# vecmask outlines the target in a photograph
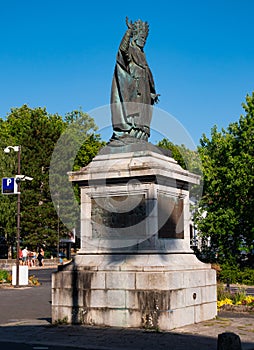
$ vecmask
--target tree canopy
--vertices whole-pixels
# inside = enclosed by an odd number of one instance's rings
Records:
[[[58,245],[58,230],[62,236],[72,227],[79,227],[78,203],[79,193],[68,181],[68,171],[78,170],[88,164],[104,144],[96,132],[97,128],[92,118],[81,110],[74,110],[63,117],[57,114],[51,115],[43,108],[30,109],[26,104],[19,108],[13,108],[5,119],[0,119],[0,148],[4,149],[8,145],[21,146],[21,173],[34,178],[32,182],[21,182],[21,243],[33,249],[41,245],[51,249]],[[212,127],[210,138],[203,134],[197,151],[189,150],[184,145],[177,146],[165,138],[158,143],[159,147],[171,150],[173,158],[186,170],[201,175],[202,197],[199,188],[193,187],[191,194],[199,201],[195,216],[195,224],[203,242],[208,243],[209,261],[241,263],[242,252],[249,254],[254,252],[254,218],[253,214],[254,200],[254,93],[246,96],[246,101],[242,104],[244,112],[237,122],[230,123],[228,127],[219,131],[216,126]],[[9,245],[15,246],[17,199],[15,195],[0,195],[0,235],[5,237]],[[17,171],[17,154],[0,152],[0,177],[14,177]],[[59,212],[61,217],[60,228],[58,217]]]
[[[34,249],[42,244],[46,248],[56,247],[58,243],[58,213],[52,199],[49,181],[51,158],[59,139],[69,130],[68,137],[67,144],[63,152],[59,154],[61,165],[68,158],[70,149],[70,142],[76,142],[75,137],[79,139],[79,146],[76,150],[76,154],[72,154],[72,168],[63,167],[63,171],[75,170],[89,163],[102,145],[99,135],[94,134],[97,128],[92,118],[81,110],[73,111],[62,117],[58,114],[50,115],[45,108],[30,109],[26,104],[19,108],[13,108],[4,120],[0,118],[0,146],[3,150],[7,145],[21,146],[21,173],[33,178],[33,181],[21,182],[21,244]],[[14,244],[16,232],[16,207],[17,199],[15,195],[0,195],[0,235],[4,236],[10,245]],[[17,172],[17,154],[11,151],[8,155],[0,151],[0,159],[1,163],[0,172],[2,177],[14,177]],[[67,230],[64,224],[60,221],[60,235],[64,234]],[[61,155],[65,155],[65,159],[61,159]],[[72,135],[75,140],[69,140]],[[79,131],[74,133],[73,130]],[[67,177],[67,173],[63,175]]]
[[[253,213],[254,201],[254,94],[246,96],[246,103],[242,104],[245,114],[240,116],[239,121],[229,124],[228,128],[220,130],[215,126],[211,131],[211,139],[204,135],[200,142],[199,152],[202,162],[202,168],[204,176],[204,192],[199,209],[196,214],[196,224],[203,237],[210,239],[210,250],[216,254],[214,256],[219,262],[230,261],[241,263],[241,252],[249,253],[253,250],[254,238],[254,217]]]

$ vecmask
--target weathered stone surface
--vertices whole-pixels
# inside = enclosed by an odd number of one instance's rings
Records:
[[[110,270],[110,263],[106,267],[107,256],[92,259],[88,256],[78,257],[80,263],[84,262],[83,271],[80,264],[77,271],[64,271],[53,274],[52,318],[53,322],[65,317],[72,322],[99,325],[133,327],[159,328],[164,330],[168,330],[195,322],[211,319],[216,315],[216,284],[207,286],[205,278],[195,279],[198,285],[190,288],[185,281],[196,274],[205,275],[206,270],[210,269],[210,265],[202,264],[197,260],[197,269],[192,271],[183,269],[173,270],[173,266],[164,267],[164,271],[156,271],[156,265],[159,265],[160,257],[158,254],[156,263],[155,255],[149,263],[153,271],[145,271],[137,264],[149,261],[149,259],[130,258],[125,260],[123,272],[121,258],[111,266],[114,268]],[[76,281],[77,276],[82,283],[75,283],[75,288],[71,289],[69,285],[70,279],[70,272],[74,276],[71,280]],[[86,270],[88,261],[99,264],[93,269]],[[192,256],[188,253],[184,259],[187,264],[190,259],[190,265],[194,264]],[[171,260],[165,260],[165,266]],[[56,285],[56,280],[62,281]],[[135,260],[135,266],[131,265]],[[64,283],[65,277],[68,283]]]
[[[193,271],[186,270],[185,273],[185,285],[190,288],[200,286],[205,286],[206,284],[206,271],[204,270],[199,271],[191,270]]]
[[[183,289],[176,289],[174,290],[170,289],[170,310],[178,309],[182,308],[182,305],[186,305],[186,290],[182,288]]]
[[[135,284],[136,278],[136,274],[132,272],[111,272],[113,273],[108,273],[106,276],[106,288],[109,289],[124,289],[131,290],[136,288],[136,282]]]
[[[205,287],[202,287],[201,290],[201,301],[204,302],[217,302],[217,291],[215,287],[213,286],[217,284],[215,283],[212,285],[207,285],[206,283]]]
[[[185,170],[172,158],[149,150],[145,150],[141,151],[114,154],[108,155],[97,155],[89,165],[79,171],[71,172],[69,174],[69,179],[73,182],[90,181],[90,185],[95,181],[101,180],[100,184],[105,184],[106,179],[114,179],[118,180],[126,178],[138,178],[150,175],[160,176],[164,183],[170,179],[173,185],[172,179],[184,181],[188,183],[198,184],[200,177]]]
[[[195,322],[193,323],[198,323],[203,321],[206,320],[212,320],[217,314],[217,302],[205,302],[198,305],[195,305],[195,313],[194,318]]]
[[[186,306],[199,305],[200,305],[201,301],[201,291],[202,287],[198,286],[194,287],[192,287],[190,288],[186,287],[185,292],[185,298]]]
[[[105,289],[106,287],[106,276],[105,272],[96,272],[98,273],[93,273],[91,281],[91,289]]]
[[[200,262],[190,248],[189,225],[189,183],[198,183],[199,177],[184,170],[172,158],[151,150],[133,151],[134,152],[117,154],[100,154],[86,167],[79,172],[71,173],[70,180],[79,184],[81,189],[81,249],[70,265],[62,267],[62,271],[53,274],[52,283],[52,318],[53,322],[66,317],[69,323],[77,323],[123,327],[138,327],[168,330],[197,322],[214,318],[216,314],[216,272],[211,269],[211,265]],[[163,219],[166,223],[163,229],[163,237],[159,235],[159,226],[164,225]],[[167,222],[167,216],[174,212],[174,221]],[[167,210],[167,198],[170,198],[171,210]],[[158,198],[163,198],[163,206],[158,206]],[[128,223],[128,214],[134,216]],[[127,214],[120,214],[128,209]],[[159,215],[158,210],[165,212]],[[138,225],[141,218],[142,225]],[[166,230],[173,230],[170,234]]]

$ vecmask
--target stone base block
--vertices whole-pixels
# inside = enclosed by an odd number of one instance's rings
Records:
[[[210,265],[199,262],[194,255],[183,254],[182,259],[185,265],[187,259],[190,263],[184,267],[180,265],[174,267],[172,263],[176,261],[176,257],[165,255],[163,269],[157,265],[143,267],[140,260],[135,267],[133,259],[137,262],[135,258],[130,257],[125,264],[114,263],[111,270],[109,265],[105,264],[106,256],[101,260],[97,258],[97,263],[91,264],[92,257],[85,256],[82,260],[88,265],[76,265],[75,261],[70,265],[53,274],[52,283],[52,319],[53,323],[64,319],[71,323],[94,325],[99,326],[151,328],[155,329],[168,330],[214,318],[217,312],[216,279],[216,272],[211,269]]]

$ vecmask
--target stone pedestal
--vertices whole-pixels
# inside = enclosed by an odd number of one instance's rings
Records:
[[[189,185],[199,183],[199,177],[182,169],[174,159],[161,153],[158,149],[149,144],[145,149],[137,149],[137,145],[121,148],[121,152],[105,149],[85,168],[69,174],[70,180],[79,184],[81,192],[81,249],[71,264],[63,267],[53,275],[52,286],[52,322],[66,318],[71,323],[127,327],[142,327],[166,330],[214,318],[216,314],[216,274],[209,264],[200,263],[190,248],[189,225],[190,220],[189,205]]]

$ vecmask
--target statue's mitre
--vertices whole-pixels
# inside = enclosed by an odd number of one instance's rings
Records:
[[[133,24],[133,35],[136,36],[140,33],[145,34],[147,37],[149,30],[149,26],[147,22],[144,22],[139,19],[140,20],[135,21]]]

